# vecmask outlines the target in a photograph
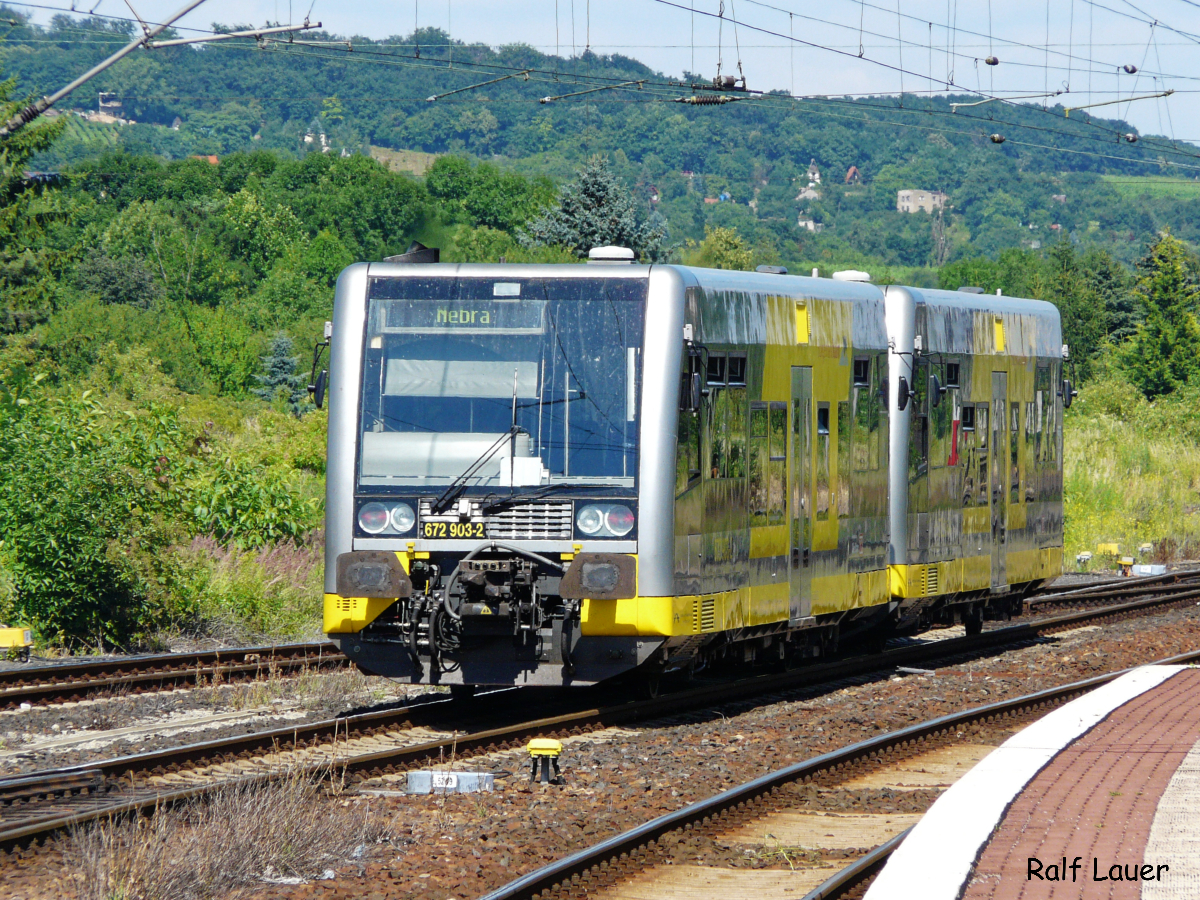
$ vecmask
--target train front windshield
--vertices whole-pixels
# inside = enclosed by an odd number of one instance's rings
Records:
[[[358,475],[361,488],[446,486],[473,469],[467,487],[530,488],[558,483],[635,487],[642,339],[648,281],[644,278],[493,278],[395,277],[371,279],[365,345]]]

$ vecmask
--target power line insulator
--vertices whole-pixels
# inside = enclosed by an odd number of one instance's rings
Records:
[[[746,91],[746,84],[744,76],[740,78],[732,75],[719,75],[713,78],[712,85],[714,89],[725,91]]]
[[[1006,138],[1002,135],[998,133],[992,133],[990,137],[991,142],[995,144],[1001,144],[1005,142]]]
[[[1138,66],[1130,64],[1125,64],[1122,68],[1124,72],[1131,75],[1134,74],[1138,71]]]
[[[699,106],[714,105],[722,105],[744,99],[739,97],[705,94],[690,96],[675,98],[673,102],[676,102]]]
[[[1136,133],[1127,133],[1123,136],[1125,140],[1130,143],[1135,143],[1138,141],[1139,137]]]
[[[1000,62],[997,56],[990,56],[985,59],[985,63],[990,66],[997,66]]]

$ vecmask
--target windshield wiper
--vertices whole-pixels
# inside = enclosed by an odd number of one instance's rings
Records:
[[[520,494],[514,494],[507,497],[492,499],[485,498],[486,501],[480,511],[485,514],[506,506],[540,498],[564,489],[580,489],[582,485],[568,482],[561,482],[543,486],[532,492]]]
[[[436,515],[440,513],[460,496],[466,487],[466,483],[487,461],[491,459],[503,445],[505,441],[511,441],[521,430],[515,423],[508,431],[499,438],[465,470],[451,482],[447,489],[431,504],[431,512]]]

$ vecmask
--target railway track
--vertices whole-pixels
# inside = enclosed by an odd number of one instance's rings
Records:
[[[1114,621],[1200,600],[1200,586],[1192,591],[1134,600],[990,630],[978,635],[907,646],[877,654],[805,667],[797,670],[693,688],[652,700],[631,700],[600,707],[585,706],[596,696],[587,691],[531,694],[527,691],[505,691],[482,695],[467,703],[446,701],[373,712],[107,760],[84,766],[43,771],[0,781],[0,850],[28,846],[58,831],[89,820],[155,808],[202,796],[231,781],[268,779],[281,772],[303,770],[319,776],[333,774],[353,784],[380,778],[452,756],[460,760],[481,754],[516,749],[535,736],[563,737],[644,720],[669,718],[721,704],[755,698],[761,701],[807,688],[833,689],[901,667],[947,664],[1035,641],[1049,634],[1097,622]],[[514,713],[524,714],[540,695],[543,706],[539,718],[511,723]]]
[[[270,674],[289,674],[304,670],[342,668],[349,662],[331,642],[315,642],[183,653],[157,654],[90,661],[58,663],[0,670],[0,709],[15,709],[26,703],[33,706],[125,693],[147,693],[194,685],[201,682],[254,680]],[[1114,578],[1066,591],[1045,590],[1025,601],[1027,614],[1040,614],[1158,593],[1186,592],[1190,585],[1200,586],[1200,569],[1134,579]]]
[[[684,893],[754,900],[776,887],[762,868],[712,868],[709,881],[701,881],[687,861],[701,857],[706,846],[758,842],[768,830],[782,834],[819,834],[835,847],[839,831],[863,833],[863,825],[842,811],[826,819],[820,799],[838,788],[859,789],[921,774],[933,774],[934,780],[957,768],[954,781],[981,757],[1011,733],[1055,707],[1118,678],[1124,670],[952,714],[878,736],[780,769],[651,821],[535,871],[483,896],[480,900],[622,900],[668,898]],[[889,834],[885,840],[844,868],[816,865],[805,871],[789,860],[786,868],[776,870],[779,884],[788,883],[794,891],[812,887],[802,900],[838,900],[860,896],[920,815],[894,813],[857,816]],[[1186,664],[1200,660],[1200,649],[1159,661],[1163,664]]]
[[[168,690],[204,682],[253,680],[272,674],[290,674],[303,670],[340,668],[349,664],[347,658],[330,642],[315,642],[183,653],[158,654],[0,670],[0,709],[19,708],[22,704],[37,705],[85,699],[101,695],[120,693],[139,693]]]
[[[1117,578],[1068,590],[1057,591],[1052,588],[1041,591],[1025,600],[1025,614],[1032,615],[1070,609],[1075,609],[1112,601],[1161,594],[1183,593],[1200,586],[1200,569],[1184,569],[1158,576],[1148,576],[1132,578]]]

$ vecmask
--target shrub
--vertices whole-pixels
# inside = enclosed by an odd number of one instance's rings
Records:
[[[156,406],[141,414],[110,412],[85,393],[79,398],[33,398],[0,409],[0,532],[4,537],[15,594],[14,611],[37,622],[50,636],[101,643],[123,641],[151,613],[143,607],[144,596],[128,557],[156,552],[177,537],[178,512],[186,492],[178,483],[187,466],[183,459],[186,441],[173,410]]]
[[[298,541],[320,521],[321,511],[319,502],[314,499],[300,500],[294,478],[277,469],[264,467],[250,460],[231,456],[214,461],[198,473],[190,499],[195,532],[214,535],[222,544],[231,544],[240,548],[255,547],[282,541]]]

